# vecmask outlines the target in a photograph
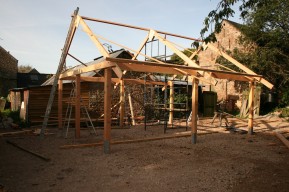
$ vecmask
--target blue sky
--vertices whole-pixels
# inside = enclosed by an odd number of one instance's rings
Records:
[[[133,25],[169,32],[196,38],[200,38],[200,31],[203,26],[203,21],[209,11],[215,8],[219,0],[147,0],[80,0],[27,0],[23,1],[17,0],[0,0],[0,45],[14,56],[18,60],[20,65],[30,65],[42,73],[55,73],[57,69],[61,53],[71,19],[71,15],[78,6],[80,9],[79,14],[85,16]],[[147,33],[136,30],[129,30],[124,28],[88,22],[94,33],[101,35],[132,48],[137,49],[139,45]],[[86,35],[82,30],[78,30],[72,45],[70,53],[84,62],[88,62],[99,55],[98,51]],[[175,41],[185,47],[189,47],[192,42],[175,39],[170,39]],[[68,66],[73,66],[78,63],[68,58]],[[237,22],[241,22],[238,15],[229,19]],[[113,50],[119,49],[119,47],[112,45]],[[156,49],[156,44],[153,48]]]

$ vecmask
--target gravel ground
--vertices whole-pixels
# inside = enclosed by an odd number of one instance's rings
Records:
[[[176,191],[226,191],[289,191],[289,150],[275,137],[270,132],[278,130],[286,131],[289,127],[289,123],[276,117],[256,119],[254,136],[245,134],[247,124],[237,119],[228,119],[234,127],[235,131],[217,127],[218,122],[211,126],[209,119],[199,120],[199,134],[197,144],[193,145],[189,137],[116,145],[111,145],[111,154],[104,154],[101,146],[97,147],[70,149],[60,149],[61,145],[97,142],[102,139],[102,130],[98,130],[98,136],[91,135],[88,130],[81,130],[82,138],[75,140],[71,132],[67,140],[63,138],[57,129],[50,128],[47,132],[56,134],[47,135],[44,139],[30,134],[0,138],[0,191],[21,192],[36,192],[61,191],[65,192],[84,191]],[[117,140],[164,136],[163,127],[159,126],[149,127],[145,132],[142,124],[128,129],[112,130],[112,139]],[[8,144],[7,140],[51,159],[48,162]],[[169,129],[165,136],[169,136],[176,132],[186,131],[182,129]]]

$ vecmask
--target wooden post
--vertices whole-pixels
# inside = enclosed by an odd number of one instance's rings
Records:
[[[80,83],[80,74],[78,74],[76,75],[76,79],[75,96],[75,136],[76,138],[80,138],[80,96],[81,92]]]
[[[111,131],[111,77],[112,71],[111,73],[111,68],[107,68],[105,69],[104,78],[105,78],[104,85],[104,147],[104,153],[106,153],[106,154],[110,153],[110,149]]]
[[[62,122],[63,122],[62,116],[63,110],[63,106],[62,102],[63,98],[63,82],[64,81],[60,80],[58,82],[58,127],[60,130],[63,126]]]
[[[25,90],[24,93],[24,111],[25,109],[24,118],[25,122],[28,122],[29,118],[28,120],[28,114],[29,116],[28,112],[29,98],[30,91],[29,90]]]
[[[197,123],[198,107],[198,80],[196,78],[192,78],[192,108],[191,125],[192,139],[192,143],[195,144],[196,144],[197,140]]]
[[[128,96],[130,109],[132,122],[132,125],[136,125],[135,119],[133,106],[132,102],[131,93],[130,95],[130,91],[128,88]]]
[[[249,108],[249,112],[248,127],[248,134],[253,134],[253,125],[254,109],[254,89],[255,85],[254,87],[254,82],[251,81],[249,84],[249,91],[250,89],[249,96],[249,100],[248,104]]]
[[[174,102],[174,83],[171,81],[169,81],[170,88],[170,92],[169,105],[169,122],[167,123],[172,124],[173,124],[173,118]]]
[[[124,80],[120,80],[120,107],[119,114],[120,120],[119,118],[120,127],[123,128],[124,123],[125,107],[125,95],[124,84]]]
[[[131,95],[132,94],[128,93],[128,97],[129,101],[130,109],[132,121],[132,125],[136,125],[134,114],[134,111],[132,101]]]

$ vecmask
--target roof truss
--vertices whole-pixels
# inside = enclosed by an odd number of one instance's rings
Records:
[[[262,77],[251,70],[227,54],[218,49],[211,44],[203,44],[204,47],[212,50],[222,56],[245,72],[242,73],[220,70],[214,70],[203,68],[194,62],[193,57],[199,53],[202,50],[200,48],[189,57],[177,48],[176,44],[169,41],[162,35],[168,35],[195,41],[201,41],[197,39],[160,31],[124,24],[81,16],[77,14],[75,25],[77,28],[80,24],[83,30],[89,37],[101,54],[105,59],[103,62],[92,64],[77,69],[64,72],[60,75],[60,79],[91,71],[99,70],[107,68],[112,68],[112,69],[120,80],[127,71],[132,71],[152,73],[160,73],[175,75],[186,75],[198,78],[199,80],[213,84],[216,82],[215,78],[220,79],[225,79],[241,81],[256,81],[261,83],[271,89],[273,85]],[[130,28],[147,31],[148,33],[140,45],[138,50],[134,50],[104,38],[98,35],[94,34],[85,21],[86,20],[93,21]],[[141,52],[148,40],[158,39],[163,44],[170,49],[184,61],[184,65],[168,64],[146,55]],[[110,54],[109,53],[100,42],[100,39],[105,40],[135,53],[131,60],[110,58]],[[141,55],[155,62],[139,61],[136,60],[139,55]]]

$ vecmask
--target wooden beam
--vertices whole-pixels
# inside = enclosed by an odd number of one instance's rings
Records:
[[[168,82],[170,87],[170,93],[169,91],[170,96],[169,101],[169,122],[167,123],[172,124],[173,124],[173,119],[174,103],[174,83],[171,81]]]
[[[226,59],[238,67],[242,70],[249,74],[254,75],[258,75],[250,69],[245,66],[230,56],[226,53],[213,46],[213,45],[209,43],[205,45],[209,47],[207,48],[209,48],[213,51],[224,57]],[[274,85],[269,82],[263,78],[259,79],[255,77],[256,80],[261,82],[264,85],[270,89],[272,89]]]
[[[138,53],[138,51],[130,48],[121,44],[115,42],[103,37],[99,35],[97,35],[97,38],[101,39],[115,45],[123,48],[132,52],[137,53]],[[139,51],[139,55],[145,56],[144,57],[154,61],[158,63],[165,63],[161,61],[159,61],[159,60],[144,54],[140,52]]]
[[[104,83],[105,82],[105,78],[103,77],[81,77],[81,81],[90,82],[100,82]],[[113,84],[119,83],[120,79],[118,78],[111,78],[111,83],[115,83]]]
[[[147,83],[145,84],[158,85],[163,85],[167,84],[165,82],[157,81],[149,81],[145,80],[147,81],[140,79],[124,79],[125,83],[128,84],[143,84]]]
[[[118,63],[118,66],[123,69],[129,71],[145,72],[148,73],[161,73],[159,72],[166,74],[173,74],[182,75],[182,73],[175,70],[175,69],[163,66],[151,66],[143,65],[124,63]]]
[[[199,68],[181,65],[174,64],[170,64],[164,63],[166,64],[152,62],[142,61],[133,60],[116,58],[106,58],[107,61],[110,61],[116,63],[122,70],[137,71],[141,72],[158,73],[160,72],[166,74],[174,74],[183,75],[185,71],[188,75],[193,75],[197,72],[195,71],[213,72],[212,76],[215,76],[214,75],[218,78],[223,78],[227,79],[228,78],[232,80],[235,80],[250,81],[244,76],[249,77],[253,77],[257,79],[259,79],[263,76],[259,75],[233,72],[229,71],[222,71],[204,68]],[[175,70],[178,69],[182,70],[182,72],[178,71]]]
[[[254,110],[254,88],[255,90],[254,82],[250,82],[249,85],[249,91],[250,89],[249,95],[249,99],[248,103],[249,111],[248,126],[248,134],[253,134],[253,126]]]
[[[18,131],[8,132],[0,133],[0,137],[5,136],[17,135],[22,134],[26,134],[33,133],[33,130],[24,130],[22,131]]]
[[[282,141],[284,145],[288,148],[289,148],[289,142],[281,133],[277,132],[275,132],[275,136]]]
[[[132,102],[131,93],[130,95],[130,90],[128,90],[128,96],[129,102],[130,110],[132,121],[132,125],[136,125],[134,111]]]
[[[120,122],[120,127],[123,128],[124,124],[125,108],[125,95],[124,84],[124,80],[121,80],[120,83],[120,103],[119,114],[120,120],[119,124]]]
[[[59,77],[62,71],[66,60],[67,54],[69,51],[76,29],[78,25],[78,20],[76,17],[78,14],[79,8],[77,8],[74,12],[73,17],[71,21],[67,36],[65,42],[60,59],[56,74],[55,75],[49,98],[46,109],[42,126],[40,134],[41,137],[44,137],[45,130],[47,126],[48,121],[53,103],[56,90]]]
[[[141,79],[128,79],[124,78],[123,81],[124,79],[125,84],[144,84],[146,82],[146,84],[157,85],[165,85],[165,82],[158,81],[145,81]],[[80,79],[81,82],[99,82],[104,83],[104,77],[95,77],[81,76]],[[64,77],[60,79],[62,80],[75,80],[75,76],[67,76],[69,77]],[[121,80],[118,78],[111,78],[112,82],[112,83],[116,84],[120,82]]]
[[[199,48],[188,58],[191,60],[202,50],[200,45]],[[183,64],[188,65],[188,63],[186,62]]]
[[[98,22],[114,25],[119,26],[130,28],[146,31],[150,31],[150,29],[148,28],[146,28],[135,26],[124,24],[108,21],[98,19],[94,18],[87,17],[83,16],[82,17],[81,15],[82,19],[87,20]],[[163,34],[170,36],[178,37],[180,38],[196,41],[200,41],[200,42],[203,40],[194,38],[190,37],[187,37],[182,35],[174,34],[170,33],[157,30],[156,30],[158,33]]]
[[[141,44],[139,48],[133,57],[132,60],[136,60],[138,56],[147,42],[149,38],[149,34],[147,34],[147,35]]]
[[[191,125],[191,130],[192,134],[191,135],[192,143],[195,144],[196,144],[197,140],[197,127],[198,109],[198,80],[194,78],[192,78],[192,108]]]
[[[94,44],[95,44],[97,48],[100,52],[103,57],[109,57],[109,53],[108,52],[103,46],[96,36],[94,34],[87,24],[85,22],[81,17],[82,16],[77,15],[77,16],[79,19],[79,24],[81,25],[84,32],[87,33],[87,34]]]
[[[173,139],[185,137],[190,137],[191,135],[191,133],[176,133],[173,135],[166,136],[160,137],[155,137],[136,139],[115,141],[111,141],[111,145],[125,144],[136,143],[145,142],[162,140],[169,139]],[[91,143],[79,144],[66,145],[60,146],[60,149],[64,149],[79,148],[91,147],[102,146],[103,144],[103,142],[99,142],[95,143]],[[219,132],[206,132],[204,133],[199,133],[199,135],[205,135],[210,134],[217,133]]]
[[[190,59],[183,53],[172,44],[163,37],[159,35],[156,31],[153,31],[155,37],[161,41],[159,42],[161,42],[168,47],[182,59],[187,63],[188,63],[188,65],[193,67],[200,68],[200,66],[196,64],[193,60]]]
[[[62,117],[63,111],[63,102],[62,104],[63,96],[63,82],[64,81],[60,80],[58,82],[58,128],[61,129],[63,128],[63,123],[62,125],[63,121]]]
[[[35,156],[45,161],[49,161],[52,159],[43,156],[43,155],[40,154],[25,148],[11,141],[7,140],[6,141],[7,143],[14,146],[14,147],[18,147],[17,148],[22,150]]]
[[[96,46],[98,50],[99,50],[103,57],[108,57],[111,55],[108,52],[100,42],[96,36],[84,21],[78,14],[79,19],[79,23],[80,23],[83,29],[87,34]],[[118,67],[117,65],[113,70],[118,77],[118,78],[122,78],[122,72]]]
[[[104,86],[104,142],[104,153],[108,154],[109,153],[110,153],[111,132],[111,74],[112,76],[110,67],[104,70],[104,74],[105,79]]]
[[[75,90],[75,136],[76,138],[80,138],[80,105],[81,95],[80,78],[80,74],[79,74],[77,75],[76,76],[76,80],[75,85],[76,83]]]
[[[99,61],[89,62],[90,65],[86,67],[84,66],[77,69],[72,69],[65,72],[60,75],[60,79],[71,76],[75,76],[75,75],[84,73],[96,70],[98,70],[113,67],[117,66],[115,65],[117,64],[108,61],[104,61],[99,63]]]

